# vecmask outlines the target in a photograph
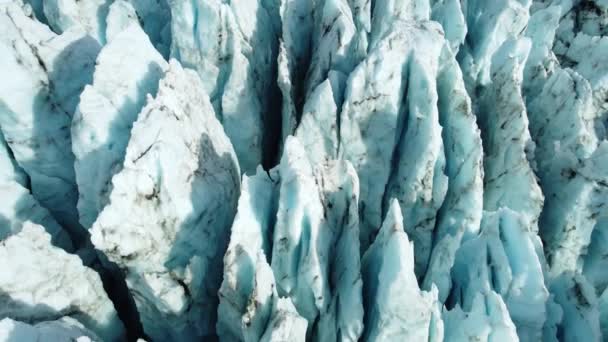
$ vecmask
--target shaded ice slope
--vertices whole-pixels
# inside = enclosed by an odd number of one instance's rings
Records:
[[[20,232],[3,240],[0,245],[0,259],[5,261],[0,271],[0,317],[8,317],[33,323],[52,321],[67,316],[76,320],[106,341],[119,341],[124,339],[124,327],[115,310],[114,306],[105,293],[99,275],[92,270],[84,266],[79,258],[50,245],[50,237],[40,226],[27,222]],[[15,278],[16,273],[29,275],[21,279]]]
[[[114,1],[102,0],[90,0],[86,1],[72,0],[30,0],[35,9],[42,7],[42,11],[37,10],[36,15],[41,21],[46,21],[55,32],[60,33],[76,27],[86,32],[103,46],[108,42],[115,31],[115,26],[117,22],[128,20],[139,22],[150,39],[163,56],[168,56],[170,41],[170,23],[171,17],[166,0],[118,0]]]
[[[19,232],[22,228],[25,221],[30,221],[43,226],[47,233],[51,235],[52,243],[56,246],[62,248],[67,251],[73,251],[74,247],[71,239],[66,231],[58,224],[45,207],[41,206],[31,194],[28,188],[28,179],[26,174],[17,165],[10,150],[4,141],[2,134],[0,132],[0,193],[2,193],[3,205],[0,209],[0,241],[11,235]]]
[[[185,70],[174,60],[160,83],[157,98],[150,98],[134,123],[122,170],[112,180],[113,189],[108,204],[100,214],[92,229],[92,240],[95,246],[102,251],[125,272],[127,284],[135,300],[145,332],[154,339],[193,339],[213,335],[217,300],[216,293],[221,281],[221,263],[239,193],[239,170],[232,147],[223,132],[197,76],[191,70]],[[174,159],[176,155],[181,156],[176,164]]]
[[[317,0],[147,0],[77,1],[1,0],[0,13],[0,119],[0,250],[18,239],[24,246],[39,240],[30,230],[31,220],[45,239],[38,252],[52,251],[49,264],[77,257],[58,250],[75,251],[101,272],[109,297],[100,290],[78,312],[114,301],[126,325],[112,336],[97,326],[100,317],[77,316],[78,324],[65,323],[75,314],[61,309],[50,318],[41,306],[3,321],[5,328],[36,337],[43,323],[59,334],[95,334],[104,340],[142,337],[153,340],[285,341],[359,341],[409,339],[432,341],[602,341],[608,328],[607,298],[608,215],[607,70],[608,3],[604,0]],[[48,275],[38,261],[10,256],[20,268],[32,268],[30,279],[69,279],[78,270],[56,268]],[[9,301],[32,292],[12,264],[5,268]],[[70,282],[55,298],[64,303],[80,298]],[[138,313],[130,313],[121,297],[133,297]],[[128,281],[123,293],[119,289],[122,275]],[[97,253],[89,248],[89,234],[88,227]]]
[[[362,261],[362,273],[365,293],[364,300],[366,311],[364,340],[369,341],[402,340],[433,341],[443,341],[443,326],[435,287],[429,292],[420,291],[414,272],[414,253],[413,246],[403,228],[403,220],[397,200],[392,200],[385,220],[374,242],[363,256]]]
[[[99,45],[83,32],[75,30],[68,31],[61,35],[56,35],[44,25],[27,17],[17,2],[0,7],[0,42],[2,51],[0,67],[3,75],[13,74],[11,82],[3,82],[0,88],[0,97],[2,113],[0,117],[1,127],[5,139],[20,167],[30,176],[32,195],[49,209],[53,215],[81,243],[85,235],[78,223],[76,208],[77,194],[73,165],[74,157],[71,151],[71,139],[69,129],[78,98],[86,83],[91,82],[95,59],[99,51]]]
[[[271,105],[278,95],[276,83],[277,33],[273,15],[277,15],[266,2],[259,0],[245,0],[228,2],[217,0],[206,1],[196,0],[191,2],[181,1],[171,1],[172,33],[171,56],[179,61],[185,66],[196,70],[201,78],[203,87],[209,95],[217,116],[233,144],[243,173],[252,173],[264,159],[264,153],[270,152],[272,138],[273,122],[279,122],[278,113]]]
[[[474,307],[479,293],[486,295],[491,293],[502,296],[512,320],[516,327],[519,338],[524,341],[538,341],[543,337],[542,332],[546,317],[546,304],[549,294],[545,284],[541,260],[536,253],[536,236],[525,216],[505,207],[496,212],[484,212],[479,235],[463,243],[457,253],[452,275],[455,286],[450,300],[466,309]]]
[[[101,340],[100,338],[76,321],[68,317],[63,318],[55,321],[47,321],[31,325],[26,323],[6,318],[0,321],[0,339],[7,342],[36,341],[44,339],[45,341],[58,342],[76,340],[80,342]]]
[[[405,226],[415,242],[415,246],[420,256],[416,262],[418,275],[425,271],[431,247],[431,234],[437,212],[444,198],[447,186],[447,179],[444,174],[445,158],[438,117],[436,85],[435,80],[440,52],[443,42],[439,26],[431,22],[416,25],[412,22],[401,22],[380,41],[363,62],[353,71],[346,86],[344,102],[340,116],[340,157],[351,161],[360,178],[361,188],[361,239],[364,250],[371,242],[375,231],[380,225],[384,207],[390,198],[397,198],[404,212]],[[425,46],[418,50],[413,46]],[[397,43],[400,48],[393,48]]]
[[[320,341],[342,339],[356,342],[362,331],[362,311],[357,211],[358,183],[355,172],[347,161],[330,161],[313,168],[300,142],[295,137],[288,137],[280,166],[265,175],[260,169],[254,177],[244,179],[245,187],[239,203],[239,210],[233,226],[231,241],[225,259],[224,282],[220,291],[219,331],[227,331],[223,335],[235,338],[249,334],[260,336],[269,315],[269,309],[281,297],[288,297],[303,318],[307,320],[309,338]],[[250,306],[258,301],[260,305]],[[253,212],[252,206],[259,210]]]
[[[83,226],[89,228],[107,203],[111,188],[111,177],[120,171],[123,161],[132,126],[145,103],[147,95],[155,96],[158,88],[158,82],[169,65],[154,48],[146,35],[137,23],[131,23],[128,27],[116,34],[113,38],[101,51],[97,59],[92,84],[86,86],[82,93],[73,118],[71,130],[72,138],[72,149],[76,158],[74,166],[79,193],[78,209],[80,221]]]

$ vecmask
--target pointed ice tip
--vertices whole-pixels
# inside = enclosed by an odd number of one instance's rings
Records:
[[[390,202],[388,211],[383,225],[382,230],[387,229],[387,230],[392,229],[404,231],[403,226],[403,218],[400,206],[398,200],[393,198]]]

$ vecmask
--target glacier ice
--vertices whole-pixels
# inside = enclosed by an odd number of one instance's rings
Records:
[[[444,319],[445,341],[519,341],[518,336],[514,325],[510,318],[506,307],[503,301],[499,295],[493,292],[485,294],[478,293],[474,299],[470,311],[463,311],[459,306],[443,314]]]
[[[554,294],[556,303],[559,304],[563,312],[563,316],[561,324],[563,326],[562,339],[569,341],[577,339],[596,341],[602,340],[598,299],[593,288],[583,275],[565,273],[551,281],[550,291]]]
[[[36,14],[40,20],[47,22],[54,31],[60,33],[75,28],[85,31],[101,45],[105,45],[111,38],[116,29],[116,25],[125,20],[139,22],[155,46],[164,56],[168,56],[170,43],[168,35],[170,28],[170,14],[167,1],[149,0],[118,0],[114,1],[100,0],[89,0],[85,1],[73,0],[31,0],[35,10],[39,8],[43,10],[36,10]]]
[[[26,174],[18,166],[12,156],[9,149],[4,140],[3,136],[0,131],[0,193],[2,193],[3,205],[0,209],[0,240],[19,232],[27,220],[38,224],[44,227],[51,236],[53,244],[68,251],[72,251],[74,247],[71,239],[67,232],[58,224],[45,207],[41,206],[31,194],[27,188],[29,180]]]
[[[445,34],[445,38],[449,43],[451,50],[454,54],[459,53],[460,45],[464,43],[467,32],[467,25],[465,16],[462,7],[467,5],[458,0],[433,0],[430,2],[431,8],[431,19],[441,24]]]
[[[270,234],[275,219],[273,215],[277,207],[276,199],[279,177],[278,172],[273,172],[273,177],[259,168],[254,176],[243,175],[241,193],[238,203],[237,213],[232,226],[230,242],[224,257],[224,275],[222,284],[219,290],[219,299],[217,331],[225,340],[256,341],[260,339],[272,314],[273,306],[279,298],[277,293],[275,279],[265,255],[270,255],[271,245]]]
[[[12,152],[8,146],[1,131],[0,132],[0,181],[5,182],[15,182],[25,187],[29,181],[27,174],[22,170],[14,159]]]
[[[272,9],[269,4],[258,0],[251,1],[247,0],[226,2],[217,0],[208,1],[196,0],[191,2],[179,1],[170,2],[172,18],[171,24],[172,32],[171,55],[187,67],[191,67],[200,74],[204,90],[208,93],[217,115],[233,145],[243,172],[249,173],[254,172],[257,166],[262,163],[268,140],[266,125],[278,120],[274,116],[279,114],[271,109],[271,105],[278,95],[278,89],[275,83],[276,67],[272,61],[276,60],[278,49]]]
[[[608,333],[608,33],[608,0],[0,0],[0,289],[0,341],[136,340],[303,341],[603,341]]]
[[[420,291],[414,271],[414,253],[413,246],[404,230],[402,214],[397,201],[392,200],[384,222],[375,240],[363,256],[362,261],[362,273],[365,295],[364,300],[366,311],[364,340],[369,341],[401,340],[416,341],[441,341],[444,333],[439,304],[437,300],[437,291],[434,287],[430,292]]]
[[[502,296],[511,318],[516,327],[519,338],[526,341],[537,341],[541,339],[546,315],[546,304],[549,294],[545,285],[542,262],[536,252],[535,246],[537,237],[525,215],[507,208],[502,208],[496,212],[484,212],[479,235],[464,242],[458,250],[452,272],[454,286],[452,300],[466,309],[471,308],[480,293],[485,295],[492,293]]]
[[[178,62],[172,60],[168,70],[160,81],[156,98],[150,97],[133,125],[122,169],[112,179],[112,191],[107,205],[100,213],[92,228],[92,243],[124,271],[128,288],[133,295],[146,333],[155,340],[202,338],[213,334],[217,297],[216,293],[221,281],[221,263],[240,189],[238,164],[233,149],[215,117],[213,109],[197,75],[190,70],[184,70]],[[180,156],[177,163],[174,158]]]
[[[265,342],[270,342],[293,341],[298,342],[305,341],[307,321],[299,315],[291,302],[287,299],[283,298],[278,300],[269,324],[260,341]]]
[[[481,131],[484,148],[484,209],[493,211],[503,207],[509,208],[526,215],[533,224],[538,220],[544,199],[530,164],[535,147],[528,129],[527,113],[519,85],[522,81],[524,67],[531,45],[530,39],[523,38],[518,40],[508,40],[503,43],[492,60],[491,72],[492,82],[481,89],[477,119]],[[504,144],[508,140],[511,144]]]
[[[433,284],[438,288],[439,297],[444,303],[451,288],[450,270],[453,265],[456,252],[462,240],[470,238],[479,232],[483,206],[483,152],[479,128],[476,123],[476,118],[473,113],[471,101],[466,92],[462,74],[449,49],[444,49],[444,55],[446,59],[442,64],[444,68],[439,72],[438,83],[438,99],[439,121],[442,126],[442,136],[445,147],[446,167],[449,183],[444,202],[439,210],[434,235],[434,247],[429,260],[429,265],[422,284],[425,290],[429,290]]]
[[[81,91],[91,79],[96,57],[99,51],[99,44],[82,31],[69,30],[58,36],[46,26],[27,17],[18,4],[11,3],[0,7],[0,44],[2,50],[0,66],[3,75],[11,74],[13,81],[3,82],[0,91],[0,100],[2,104],[1,127],[4,137],[18,164],[29,176],[33,196],[52,212],[53,216],[80,242],[85,238],[79,223],[76,209],[77,193],[73,165],[74,157],[71,151],[70,124]]]
[[[103,17],[107,15],[109,8],[109,2],[103,0],[81,1],[70,0],[66,1],[54,0],[43,1],[42,5],[45,18],[48,22],[50,27],[55,31],[61,33],[72,27],[78,27],[89,33],[94,38],[101,43],[105,43],[105,26],[103,22]]]
[[[53,321],[64,317],[71,317],[103,339],[110,341],[121,340],[124,333],[124,328],[111,301],[107,297],[98,274],[94,271],[84,266],[79,258],[51,245],[49,236],[40,226],[26,221],[21,231],[4,239],[0,245],[0,260],[4,261],[0,273],[0,317],[8,317],[33,323]],[[24,277],[14,277],[18,274],[28,275]]]
[[[299,120],[298,107],[302,105],[301,100],[307,66],[311,57],[311,42],[313,33],[314,17],[314,2],[297,0],[278,0],[278,14],[280,21],[280,32],[279,47],[277,59],[277,83],[282,97],[281,110],[281,137],[283,141],[296,129]]]
[[[363,310],[362,306],[357,213],[358,181],[356,174],[349,162],[332,160],[313,167],[303,146],[297,138],[291,136],[287,138],[280,165],[268,174],[259,169],[255,176],[245,178],[237,216],[234,221],[231,239],[225,259],[224,282],[220,291],[219,323],[218,330],[228,332],[223,336],[232,336],[237,339],[248,334],[261,335],[262,322],[268,321],[270,307],[284,296],[290,299],[300,315],[307,321],[308,335],[316,341],[335,340],[339,337],[354,342],[361,336]],[[235,326],[235,322],[252,322],[248,325],[243,323]],[[261,303],[251,308],[252,301]]]
[[[71,126],[72,148],[75,158],[74,167],[79,194],[78,207],[80,223],[85,227],[91,227],[97,216],[107,203],[111,188],[111,177],[120,171],[133,124],[145,103],[147,95],[155,96],[158,88],[158,83],[167,68],[167,63],[154,48],[144,32],[137,23],[132,23],[116,35],[102,48],[97,59],[92,84],[85,87],[80,96],[80,101],[75,111]]]
[[[32,325],[22,322],[6,318],[0,321],[0,340],[8,342],[33,341],[43,340],[52,341],[69,341],[71,340],[80,342],[97,341],[101,339],[77,321],[69,317],[64,317],[60,319],[52,321],[45,321]]]
[[[273,215],[277,208],[275,195],[278,190],[279,174],[275,169],[271,176],[259,168],[254,176],[243,176],[242,191],[239,200],[237,215],[234,220],[230,242],[224,260],[224,278],[219,293],[218,321],[217,332],[225,341],[278,341],[287,340],[304,341],[308,324],[307,320],[299,315],[290,299],[278,296],[274,274],[265,256],[270,253],[271,245],[270,233],[275,219]]]
[[[445,195],[447,180],[443,172],[445,161],[438,117],[435,80],[441,49],[444,43],[438,24],[430,22],[416,25],[410,22],[400,22],[394,31],[390,31],[376,45],[352,73],[346,85],[344,104],[340,116],[340,157],[351,161],[359,176],[361,185],[361,247],[366,248],[371,242],[375,231],[380,226],[383,208],[391,197],[399,199],[406,222],[405,227],[415,242],[414,246],[422,256],[416,261],[418,274],[424,272],[430,252],[431,234],[436,212],[442,202]],[[419,92],[420,96],[403,97],[409,90],[408,86],[415,83],[412,92]],[[420,50],[412,48],[423,43],[425,48]],[[396,44],[401,48],[393,48]]]
[[[54,245],[68,251],[72,251],[74,248],[72,240],[68,234],[57,222],[50,214],[45,207],[41,206],[32,196],[27,189],[17,182],[0,182],[0,191],[3,196],[3,205],[0,209],[0,239],[3,239],[20,231],[26,221],[30,221],[40,225],[50,234]]]
[[[537,171],[541,185],[545,190],[546,199],[541,220],[548,258],[560,261],[551,266],[557,271],[575,269],[583,249],[589,244],[593,228],[597,220],[592,213],[586,215],[581,213],[593,208],[576,210],[582,215],[565,215],[564,208],[582,207],[593,198],[594,181],[582,175],[578,177],[579,164],[591,159],[599,143],[593,127],[592,92],[589,83],[574,71],[567,69],[558,69],[549,78],[541,91],[531,104],[531,121],[530,130],[536,141],[536,151]],[[562,124],[567,124],[571,129],[565,132],[555,129]],[[569,227],[577,227],[574,231]]]
[[[279,168],[281,180],[278,208],[274,230],[271,266],[276,275],[278,294],[291,297],[298,311],[309,321],[309,325],[318,320],[317,330],[312,332],[317,340],[333,340],[340,336],[348,340],[356,340],[361,333],[363,312],[360,298],[361,286],[357,212],[359,189],[358,179],[352,166],[346,161],[331,162],[314,167],[307,159],[306,151],[296,138],[288,138]]]
[[[514,0],[496,1],[473,0],[467,1],[463,9],[467,30],[467,34],[459,52],[459,60],[470,95],[476,95],[475,89],[477,85],[487,85],[491,80],[491,74],[492,60],[495,55],[504,42],[519,35],[525,29],[529,19],[529,9],[533,0]]]

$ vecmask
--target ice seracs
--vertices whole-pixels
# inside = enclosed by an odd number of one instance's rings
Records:
[[[300,115],[299,110],[302,104],[302,94],[304,90],[304,80],[310,61],[314,22],[314,3],[309,1],[287,0],[280,0],[279,5],[279,16],[281,21],[279,45],[277,60],[277,83],[282,96],[281,111],[281,137],[283,142],[288,136],[293,134],[298,125]]]
[[[304,342],[309,321],[299,315],[289,298],[281,298],[278,294],[273,272],[266,258],[270,253],[272,246],[272,234],[277,207],[278,191],[280,176],[276,169],[267,174],[260,166],[255,175],[250,176],[244,175],[237,213],[232,227],[230,243],[224,258],[224,279],[219,292],[220,301],[218,309],[218,320],[217,331],[222,341],[282,341],[286,339]]]
[[[594,195],[594,189],[597,185],[593,179],[578,174],[580,169],[591,157],[598,146],[598,139],[595,133],[593,120],[595,115],[592,109],[592,92],[589,83],[577,73],[571,70],[558,69],[546,82],[541,92],[530,105],[530,128],[537,146],[535,156],[540,183],[545,192],[546,200],[540,222],[542,235],[545,241],[545,251],[553,270],[557,273],[568,270],[573,271],[581,261],[580,258],[589,244],[592,232],[597,220],[596,216],[591,213],[585,214],[585,210],[595,210],[587,205]],[[559,130],[560,125],[566,125],[571,128],[566,131]]]
[[[71,151],[70,124],[79,96],[85,85],[91,81],[95,62],[100,47],[98,43],[82,31],[69,30],[58,36],[46,26],[26,16],[17,2],[0,7],[0,48],[3,52],[0,57],[0,73],[11,76],[11,82],[3,82],[0,88],[0,101],[3,107],[0,124],[4,137],[18,164],[30,177],[32,194],[41,204],[48,208],[57,221],[66,227],[79,245],[87,238],[79,224],[76,210],[77,192],[73,167],[74,157]]]
[[[61,342],[74,341],[81,342],[100,341],[101,339],[77,321],[69,317],[65,317],[54,321],[46,321],[31,325],[26,323],[7,318],[0,320],[0,340],[8,342],[33,342],[43,340],[53,342]]]
[[[279,122],[278,113],[273,110],[272,102],[278,99],[279,91],[276,85],[276,61],[278,50],[277,34],[273,15],[279,14],[268,10],[265,1],[236,1],[227,3],[219,0],[206,1],[196,0],[191,2],[175,1],[171,2],[172,32],[171,56],[177,59],[185,66],[196,70],[201,78],[204,89],[209,95],[217,116],[234,146],[242,171],[249,174],[255,172],[256,167],[264,161],[264,151],[270,151],[273,129],[279,129],[272,126],[272,122]]]
[[[363,256],[362,261],[362,275],[364,287],[363,297],[366,310],[363,339],[367,341],[407,340],[426,341],[443,341],[443,327],[440,310],[440,305],[437,300],[437,291],[434,287],[430,292],[420,291],[414,271],[414,251],[413,246],[404,230],[403,219],[398,202],[392,200],[384,222],[375,240]]]
[[[476,85],[486,85],[491,79],[491,71],[492,59],[496,52],[506,40],[517,37],[525,29],[529,19],[529,9],[533,0],[509,0],[497,2],[490,2],[482,0],[474,0],[466,3],[461,10],[464,12],[467,29],[467,34],[459,53],[459,60],[469,94],[474,97]]]
[[[308,322],[298,314],[293,305],[289,299],[282,298],[277,301],[273,313],[272,317],[264,334],[259,341],[264,342],[276,342],[289,341],[302,342],[306,340],[306,331]]]
[[[608,83],[608,0],[599,0],[90,0],[0,0],[0,252],[11,248],[8,267],[0,261],[0,298],[22,306],[0,305],[0,310],[23,310],[1,315],[0,336],[10,329],[12,339],[33,339],[44,333],[61,338],[246,341],[360,341],[407,339],[426,341],[601,341],[608,330]],[[95,274],[67,251],[95,268],[104,281],[105,292]],[[125,328],[116,321],[108,297],[114,302]],[[103,315],[80,314],[104,307]],[[88,286],[74,274],[87,274]],[[86,286],[94,295],[78,292]]]
[[[92,84],[85,86],[71,124],[72,146],[75,157],[74,167],[79,194],[78,207],[80,223],[87,228],[91,227],[97,216],[106,204],[112,188],[111,181],[112,177],[121,170],[133,123],[144,105],[148,94],[155,97],[159,82],[168,66],[163,57],[154,48],[144,32],[136,22],[115,35],[101,51],[97,59]]]
[[[463,9],[464,5],[458,0],[430,0],[431,10],[431,19],[441,24],[442,27],[445,33],[445,36],[453,53],[457,54],[461,45],[465,42],[465,38],[467,33],[467,24],[465,15]]]
[[[438,99],[436,79],[442,46],[439,42],[443,38],[430,23],[424,30],[416,30],[411,33],[404,32],[406,37],[412,34],[418,38],[434,35],[428,48],[411,51],[411,58],[408,62],[406,83],[407,90],[401,110],[402,121],[397,124],[398,139],[393,152],[392,171],[384,193],[383,202],[384,211],[389,206],[388,201],[393,198],[397,199],[404,215],[404,227],[413,241],[417,256],[416,263],[416,274],[420,277],[426,272],[432,248],[432,232],[435,225],[437,213],[444,201],[448,185],[448,179],[445,173],[445,154],[443,141],[441,137],[442,128],[439,123],[437,103]],[[414,38],[410,42],[406,39],[404,43],[417,45],[419,41]],[[390,36],[386,44],[390,44]],[[428,53],[429,57],[421,54]]]
[[[361,190],[360,211],[361,231],[361,244],[363,251],[372,242],[375,231],[380,226],[383,213],[392,197],[398,200],[404,213],[405,227],[412,238],[419,257],[416,261],[418,276],[422,275],[426,269],[432,245],[432,233],[436,213],[444,199],[448,180],[444,174],[445,158],[438,116],[436,82],[438,62],[444,41],[439,25],[432,22],[401,21],[395,23],[350,75],[346,87],[344,101],[340,115],[340,141],[339,158],[351,161],[360,178]]]
[[[450,292],[451,286],[450,270],[453,265],[456,253],[462,241],[475,236],[478,231],[482,215],[483,199],[483,151],[480,134],[473,111],[471,100],[467,93],[461,72],[450,48],[443,46],[441,67],[437,78],[439,121],[442,127],[442,136],[445,148],[446,166],[445,171],[448,178],[448,187],[445,199],[438,213],[433,235],[433,248],[422,286],[428,292],[434,284],[437,288],[440,301],[444,303]]]
[[[509,316],[509,313],[501,297],[494,292],[490,292],[485,295],[479,294],[474,298],[470,311],[464,311],[459,305],[450,311],[444,310],[443,314],[445,334],[444,341],[519,341],[515,327]]]
[[[525,36],[531,39],[532,44],[525,66],[523,75],[524,79],[523,86],[523,94],[528,105],[538,94],[547,80],[559,65],[559,62],[552,49],[561,13],[561,6],[551,6],[537,11],[531,15],[525,32]]]
[[[103,46],[107,43],[115,32],[117,21],[125,20],[139,22],[154,45],[163,56],[168,56],[170,41],[170,14],[166,0],[119,0],[115,1],[95,0],[84,1],[74,0],[44,0],[40,5],[36,4],[35,9],[42,8],[44,18],[38,9],[36,13],[38,19],[47,22],[54,31],[60,33],[76,28],[86,32]],[[38,2],[37,0],[31,2]]]
[[[551,281],[550,290],[555,296],[555,302],[560,305],[563,313],[562,320],[558,326],[561,330],[561,337],[565,340],[570,340],[581,339],[595,341],[602,340],[602,334],[600,324],[600,306],[594,289],[581,274],[564,273]]]
[[[302,118],[295,134],[308,151],[311,162],[318,163],[337,158],[339,144],[338,135],[339,130],[337,117],[342,104],[342,95],[346,80],[340,73],[334,72],[330,72],[329,77],[315,88],[304,105]]]
[[[287,297],[307,323],[307,336],[316,341],[337,340],[357,341],[362,332],[362,307],[357,213],[358,183],[354,170],[349,162],[332,160],[319,164],[311,164],[303,147],[297,138],[288,136],[280,165],[267,174],[261,170],[253,177],[245,177],[243,191],[239,204],[239,210],[233,226],[231,241],[225,259],[224,282],[220,291],[220,301],[218,330],[227,332],[226,336],[237,338],[252,332],[261,337],[260,323],[267,321],[269,305],[277,305],[278,297]],[[269,259],[271,273],[265,265]]]
[[[277,171],[268,174],[259,167],[255,175],[249,176],[243,175],[241,194],[238,204],[238,210],[231,229],[231,237],[224,259],[224,270],[222,286],[219,290],[219,299],[217,331],[222,340],[231,341],[257,341],[263,335],[271,316],[274,303],[278,298],[274,276],[266,257],[270,252],[272,245],[271,237],[277,204],[278,184],[280,177]]]
[[[61,33],[73,27],[78,27],[89,33],[101,44],[105,44],[105,22],[99,18],[103,18],[107,15],[109,8],[109,2],[102,0],[83,1],[69,0],[52,0],[43,2],[43,6],[45,17],[52,29],[57,32]]]
[[[20,232],[10,236],[0,242],[0,260],[4,260],[0,273],[0,316],[33,323],[52,321],[68,316],[76,320],[104,340],[109,341],[122,341],[125,337],[125,329],[116,312],[113,304],[106,295],[99,276],[95,271],[84,266],[79,258],[51,245],[50,237],[43,228],[27,221]],[[17,274],[28,275],[24,277],[16,277]]]
[[[0,132],[0,181],[5,182],[15,182],[23,186],[27,186],[29,180],[27,174],[19,167],[12,154],[12,152],[8,146],[1,131]]]
[[[493,293],[500,295],[517,330],[517,335],[521,341],[537,341],[542,339],[546,314],[546,304],[549,294],[545,284],[542,264],[543,260],[537,255],[536,246],[538,238],[525,215],[503,207],[496,212],[484,212],[481,229],[478,235],[464,242],[457,252],[452,274],[454,286],[450,305],[459,305],[468,310],[472,307],[479,294],[487,295]]]
[[[515,40],[507,40],[497,51],[492,60],[491,70],[492,82],[482,89],[477,112],[478,122],[481,130],[484,149],[484,210],[497,210],[502,207],[507,207],[526,215],[535,226],[540,214],[544,198],[531,165],[534,161],[534,143],[529,132],[527,112],[521,92],[521,85],[525,63],[531,47],[531,41],[526,38]]]
[[[359,39],[358,31],[354,21],[352,9],[346,0],[328,0],[318,3],[314,13],[315,21],[311,37],[311,54],[302,95],[303,99],[307,100],[311,92],[327,77],[330,72],[338,73],[343,77],[347,76],[366,53],[367,45]],[[338,117],[333,115],[334,119]]]
[[[562,4],[562,15],[557,32],[553,50],[554,50],[563,67],[570,67],[588,80],[593,90],[593,101],[595,109],[600,115],[597,120],[598,132],[603,139],[607,138],[606,131],[608,124],[608,108],[607,104],[608,92],[608,82],[606,62],[606,51],[608,51],[608,26],[605,21],[608,16],[608,8],[603,0],[595,0],[593,1],[569,1]]]
[[[51,235],[52,243],[57,246],[71,252],[74,248],[71,238],[67,233],[56,221],[51,215],[46,208],[40,205],[28,190],[29,180],[26,174],[19,167],[13,158],[11,151],[4,141],[3,136],[0,131],[0,193],[2,193],[3,204],[0,208],[0,240],[19,232],[22,229],[24,222],[29,221],[39,224]]]
[[[50,214],[46,208],[42,206],[32,196],[29,191],[20,184],[12,181],[6,182],[0,181],[0,191],[2,194],[3,204],[0,208],[0,240],[17,233],[22,229],[26,221],[30,221],[43,226],[46,232],[50,234],[53,245],[70,252],[74,250],[74,246],[70,237],[66,231],[57,222]]]
[[[133,24],[139,25],[138,17],[136,12],[132,5],[127,0],[117,0],[110,5],[106,21],[107,26],[106,29],[106,39],[109,43],[117,35]],[[149,40],[148,35],[141,43],[146,44]],[[144,37],[139,36],[140,39]]]
[[[133,126],[122,170],[113,177],[109,202],[92,226],[92,242],[125,272],[127,284],[138,308],[145,333],[154,339],[197,339],[214,335],[217,303],[217,290],[220,286],[222,271],[222,258],[228,242],[229,231],[236,207],[240,186],[238,164],[231,145],[215,116],[213,109],[197,75],[173,60],[158,87],[157,97],[148,100]]]
[[[361,287],[358,237],[358,179],[350,163],[343,161],[335,161],[320,165],[311,165],[306,152],[297,138],[288,137],[279,168],[281,182],[278,208],[274,230],[271,266],[275,275],[279,295],[290,297],[299,313],[308,320],[310,332],[315,340],[334,340],[340,335],[342,339],[354,341],[361,335],[363,310],[360,298]]]

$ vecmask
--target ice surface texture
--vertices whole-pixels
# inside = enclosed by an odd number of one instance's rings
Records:
[[[0,0],[0,341],[116,341],[144,339],[154,341],[517,341],[603,341],[608,335],[608,0],[599,0]]]

